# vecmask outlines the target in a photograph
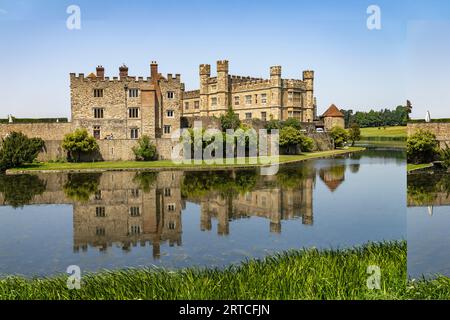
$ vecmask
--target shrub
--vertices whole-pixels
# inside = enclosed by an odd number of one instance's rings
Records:
[[[280,130],[279,145],[287,148],[299,146],[302,152],[308,152],[312,150],[314,146],[314,142],[312,138],[307,137],[299,130],[295,128],[290,126],[286,126]]]
[[[334,140],[335,147],[343,147],[348,140],[349,138],[349,136],[347,132],[344,128],[336,126],[331,129],[330,134],[331,138]]]
[[[294,118],[289,118],[283,122],[282,125],[284,127],[292,127],[299,130],[301,129],[301,123],[298,119]]]
[[[75,132],[65,135],[63,141],[62,146],[69,154],[69,161],[79,162],[80,158],[83,153],[88,153],[96,151],[99,149],[96,139],[88,134],[87,130],[83,129],[76,129]]]
[[[141,161],[153,161],[157,159],[157,150],[155,145],[153,144],[148,136],[144,135],[138,141],[138,145],[132,148],[136,158],[136,160]]]
[[[238,115],[234,112],[232,108],[228,108],[227,112],[225,115],[221,115],[220,118],[221,125],[222,129],[222,131],[224,131],[228,129],[233,129],[233,130],[237,129],[240,125],[241,123]]]
[[[428,163],[433,161],[438,157],[439,153],[438,143],[434,134],[430,132],[425,130],[419,129],[412,135],[407,139],[407,159],[409,163],[419,164],[420,163]]]
[[[360,140],[361,138],[361,133],[359,125],[357,123],[353,123],[350,128],[349,131],[349,139],[350,139],[352,143],[352,147],[355,143],[355,142]]]
[[[29,138],[21,132],[11,132],[2,142],[0,148],[0,172],[10,168],[15,168],[27,163],[32,163],[37,157],[39,153],[45,145],[44,141],[40,138]]]
[[[445,144],[445,148],[440,151],[440,157],[443,163],[443,165],[445,168],[449,168],[450,166],[450,148],[446,142]]]

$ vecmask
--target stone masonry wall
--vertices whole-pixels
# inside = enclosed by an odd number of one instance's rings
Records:
[[[407,135],[409,136],[413,135],[416,131],[420,129],[424,130],[429,131],[435,135],[437,140],[439,143],[440,147],[445,147],[446,142],[450,146],[450,123],[408,123],[407,128]]]

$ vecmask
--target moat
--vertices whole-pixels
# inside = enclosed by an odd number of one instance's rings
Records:
[[[94,174],[72,174],[56,173],[10,176],[0,175],[0,277],[13,274],[29,276],[42,276],[64,273],[69,265],[79,265],[83,272],[130,267],[156,266],[176,269],[189,266],[220,267],[239,263],[250,258],[261,258],[281,251],[306,247],[329,248],[343,248],[375,241],[406,239],[405,195],[406,179],[406,163],[404,150],[380,148],[328,159],[320,159],[282,166],[277,176],[261,176],[258,169],[218,171],[110,172]]]
[[[450,174],[441,170],[429,169],[424,169],[408,174],[408,201],[407,218],[408,224],[407,229],[408,239],[408,270],[409,276],[416,279],[423,276],[431,278],[438,274],[448,276],[450,276],[450,258],[449,251],[450,235],[449,231],[450,221]]]

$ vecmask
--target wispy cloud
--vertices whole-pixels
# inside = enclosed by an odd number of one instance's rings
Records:
[[[0,14],[7,14],[8,12],[4,9],[0,8]]]

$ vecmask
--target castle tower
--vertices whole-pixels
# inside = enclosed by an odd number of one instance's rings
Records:
[[[211,68],[209,64],[202,64],[199,66],[200,84],[200,116],[207,116],[209,115],[208,102],[208,94],[209,92],[208,87],[208,83],[211,73]]]
[[[128,77],[128,68],[124,63],[123,65],[119,67],[119,73],[120,79],[122,79]]]
[[[97,65],[96,72],[96,77],[101,80],[104,80],[105,72],[105,70],[103,66],[99,65],[98,67]]]
[[[219,114],[225,113],[229,105],[229,87],[228,70],[229,72],[228,65],[228,60],[218,60],[217,63],[217,104],[216,109],[219,110]]]
[[[282,107],[282,87],[281,70],[281,66],[271,66],[270,69],[270,80],[271,88],[270,107],[274,110],[272,114],[274,119],[284,120],[282,118],[281,105]]]
[[[305,92],[304,99],[304,109],[302,122],[312,122],[314,119],[315,111],[314,94],[314,71],[306,70],[308,71],[303,71],[303,80],[305,84],[306,94]]]

